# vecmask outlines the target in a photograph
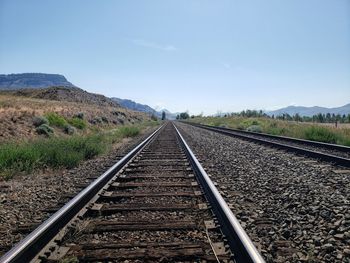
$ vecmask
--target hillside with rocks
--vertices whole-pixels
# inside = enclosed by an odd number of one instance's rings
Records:
[[[82,89],[75,87],[62,87],[58,86],[54,87],[39,89],[25,89],[10,91],[8,91],[8,94],[12,94],[16,96],[21,96],[40,99],[61,101],[82,103],[85,104],[92,104],[101,106],[120,107],[118,103],[109,98],[99,94],[90,93]]]
[[[91,130],[111,129],[121,125],[126,125],[144,122],[150,120],[150,116],[144,113],[139,112],[126,109],[122,107],[108,98],[102,95],[93,94],[77,88],[55,87],[44,89],[30,89],[10,91],[0,91],[0,142],[14,141],[31,139],[40,136],[37,131],[35,125],[35,119],[50,114],[55,114],[61,118],[69,120],[79,117],[86,125],[86,129],[77,131],[85,133]],[[56,129],[58,133],[63,129]]]

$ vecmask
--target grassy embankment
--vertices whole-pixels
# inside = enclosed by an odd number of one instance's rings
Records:
[[[114,143],[118,142],[127,137],[133,137],[139,134],[146,127],[159,125],[157,121],[149,121],[143,123],[130,126],[121,126],[112,130],[108,130],[90,131],[84,134],[67,136],[49,136],[46,138],[40,138],[30,141],[17,143],[13,142],[0,145],[0,178],[7,179],[18,173],[31,173],[36,170],[44,168],[51,168],[55,169],[62,168],[72,168],[78,165],[81,161],[93,158],[109,151]],[[66,128],[67,122],[80,129],[85,129],[85,122],[79,119],[66,120],[58,115],[47,116],[51,126]]]
[[[343,145],[350,146],[350,128],[338,128],[318,125],[310,123],[292,122],[266,118],[254,118],[232,117],[197,117],[189,120],[189,121],[213,126],[220,126],[230,128],[260,132],[276,135],[286,136],[310,140]]]

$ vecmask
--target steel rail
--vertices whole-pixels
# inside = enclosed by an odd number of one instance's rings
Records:
[[[304,155],[325,161],[337,164],[346,167],[350,167],[350,159],[330,154],[324,153],[303,148],[286,144],[271,141],[261,138],[257,138],[242,134],[237,133],[237,132],[210,126],[204,126],[190,123],[186,122],[181,122],[190,125],[200,128],[205,129],[226,135],[233,137],[236,137],[255,142],[271,146],[282,149],[288,151]]]
[[[211,208],[218,219],[222,230],[228,240],[231,250],[233,251],[236,262],[241,263],[264,263],[264,260],[255,247],[253,243],[245,232],[227,204],[201,165],[182,136],[181,134],[174,124],[177,134],[181,142],[199,181],[211,206]]]
[[[203,124],[191,123],[189,124],[201,127],[200,126],[211,128],[215,128],[217,129],[229,131],[256,136],[287,141],[291,142],[304,144],[316,147],[339,151],[343,152],[350,153],[350,147],[348,146],[334,144],[321,142],[314,141],[302,139],[289,137],[287,136],[281,136],[264,133],[261,133],[230,128],[214,126],[207,125]]]
[[[107,184],[120,169],[124,167],[126,163],[130,160],[151,141],[164,125],[163,125],[155,131],[120,160],[94,181],[87,187],[60,209],[45,221],[32,232],[17,244],[9,251],[0,258],[0,263],[15,263],[29,262],[47,245],[70,220],[76,216],[79,211]]]

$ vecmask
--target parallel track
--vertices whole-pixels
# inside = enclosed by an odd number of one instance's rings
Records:
[[[350,147],[306,140],[292,138],[288,137],[271,135],[245,131],[220,127],[199,124],[186,122],[182,122],[190,125],[222,134],[233,137],[235,137],[249,141],[266,145],[296,153],[329,162],[346,167],[350,167]]]
[[[0,259],[0,262],[30,262],[28,261],[57,262],[65,258],[76,259],[82,262],[122,262],[126,260],[133,262],[264,262],[248,237],[178,131],[172,123],[167,123],[149,137],[46,221]]]

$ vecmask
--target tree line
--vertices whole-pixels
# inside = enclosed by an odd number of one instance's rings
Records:
[[[312,116],[301,116],[301,115],[297,113],[293,115],[286,113],[277,116],[273,115],[268,115],[261,110],[257,111],[258,110],[245,110],[238,113],[225,114],[224,116],[228,116],[251,117],[264,117],[268,118],[284,120],[302,122],[307,122],[330,123],[350,123],[350,114],[342,114],[344,115],[339,114],[335,114],[327,113],[325,114],[319,113]]]
[[[244,110],[240,112],[234,113],[228,113],[224,114],[220,113],[217,114],[218,117],[248,117],[246,118],[255,117],[262,117],[274,119],[302,122],[307,122],[328,123],[350,123],[350,114],[334,114],[329,113],[323,114],[319,113],[312,116],[302,116],[297,113],[293,115],[286,113],[277,116],[273,115],[270,116],[261,110],[251,110],[247,109],[249,110]],[[190,116],[186,111],[177,115],[176,119],[187,119],[196,117],[200,117],[203,115],[195,116],[194,115]]]

